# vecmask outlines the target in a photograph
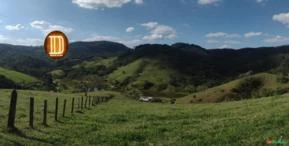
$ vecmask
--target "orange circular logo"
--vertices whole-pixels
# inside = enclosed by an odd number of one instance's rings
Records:
[[[65,34],[63,32],[59,31],[52,31],[46,36],[44,44],[45,52],[50,58],[55,59],[59,59],[63,58],[67,54],[68,50],[69,43],[67,38]]]

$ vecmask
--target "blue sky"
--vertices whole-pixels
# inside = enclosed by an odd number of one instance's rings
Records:
[[[76,41],[85,41],[106,40],[124,43],[128,46],[132,47],[144,43],[162,43],[171,44],[177,42],[182,42],[198,44],[206,48],[224,48],[228,47],[235,48],[269,46],[275,46],[289,44],[289,0],[1,0],[0,7],[0,43],[6,43],[26,45],[42,45],[45,35],[53,30],[61,30],[65,32],[71,42]]]

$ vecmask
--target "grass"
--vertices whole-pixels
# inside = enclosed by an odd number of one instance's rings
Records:
[[[112,73],[108,76],[108,80],[112,81],[116,80],[118,81],[122,81],[126,79],[127,77],[131,77],[136,73],[139,68],[139,67],[143,60],[142,59],[138,59],[140,60],[137,60],[125,66],[123,66],[119,68]]]
[[[157,85],[160,84],[168,84],[170,80],[171,76],[180,76],[180,74],[170,69],[160,67],[160,63],[158,61],[154,61],[142,59],[139,59],[125,66],[123,66],[114,71],[113,73],[108,76],[109,81],[119,80],[117,81],[122,81],[129,77],[135,77],[133,81],[131,81],[132,86],[133,85],[143,85],[145,81],[149,81]],[[137,72],[144,61],[144,67],[138,75]]]
[[[264,89],[270,89],[275,90],[278,88],[284,88],[289,86],[289,84],[284,84],[277,82],[277,76],[273,74],[267,73],[260,73],[246,77],[234,80],[212,88],[206,89],[206,90],[195,93],[188,95],[180,100],[180,102],[187,103],[188,103],[192,100],[196,100],[201,99],[202,102],[214,102],[218,101],[218,99],[222,98],[225,94],[230,93],[233,88],[237,86],[239,82],[243,80],[244,78],[253,77],[258,77],[262,79],[264,84],[265,85],[261,88]]]
[[[32,82],[36,82],[39,80],[29,75],[15,71],[7,69],[0,67],[0,75],[2,75],[11,80],[17,83],[24,82],[28,83]]]
[[[115,145],[119,146],[126,145],[170,145],[174,146],[185,145],[264,145],[264,138],[271,137],[277,139],[280,135],[289,142],[289,125],[287,124],[289,119],[289,100],[288,95],[240,101],[220,103],[194,104],[177,104],[173,105],[166,103],[141,103],[124,97],[120,94],[111,92],[102,92],[93,94],[114,94],[117,96],[107,103],[103,103],[81,113],[77,113],[73,116],[69,115],[65,118],[60,118],[61,122],[53,122],[54,100],[57,95],[60,99],[67,98],[69,104],[71,97],[81,96],[77,94],[60,94],[36,91],[19,91],[16,125],[22,133],[22,135],[11,134],[6,131],[6,125],[10,90],[0,90],[0,145],[99,145],[103,146],[110,145]],[[36,124],[35,129],[28,128],[28,96],[36,96]],[[40,125],[41,105],[44,98],[49,99],[49,126],[45,127]],[[62,102],[59,106],[62,107]]]
[[[140,73],[140,74],[136,81],[131,84],[142,84],[146,81],[149,81],[155,84],[168,83],[170,79],[170,74],[171,74],[170,70],[159,67],[159,63],[158,62],[154,62],[150,61],[150,63],[146,64],[146,65],[142,73]]]

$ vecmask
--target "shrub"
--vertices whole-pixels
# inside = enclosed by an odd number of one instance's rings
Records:
[[[201,85],[197,86],[196,90],[197,92],[202,91],[208,89],[208,86],[206,85]]]
[[[153,97],[151,101],[151,102],[160,103],[162,102],[162,99],[157,97]]]
[[[263,80],[260,78],[254,77],[250,77],[252,78],[247,78],[241,81],[236,87],[231,90],[231,93],[229,93],[223,96],[220,100],[221,101],[226,101],[237,100],[246,99],[254,97],[260,97],[261,95],[258,91],[263,85]]]
[[[160,91],[165,90],[167,88],[168,84],[162,83],[157,86],[157,90]]]
[[[261,95],[261,96],[265,97],[272,96],[275,94],[274,90],[265,88],[263,90],[262,88]]]
[[[235,98],[239,99],[242,99],[251,98],[251,97],[253,93],[254,92],[260,89],[263,85],[263,80],[260,78],[254,77],[250,77],[252,78],[248,78],[241,81],[237,86],[237,87],[232,89],[232,93],[233,92],[238,96]]]
[[[15,88],[16,86],[16,84],[11,80],[2,75],[0,75],[0,88]]]
[[[275,90],[276,95],[281,95],[286,93],[289,92],[289,88],[277,88],[276,92]]]
[[[175,104],[176,100],[175,98],[171,98],[170,102],[171,104]]]
[[[149,89],[154,86],[154,83],[147,81],[145,81],[143,87],[144,91],[145,90]]]
[[[289,81],[288,77],[282,74],[283,75],[278,75],[277,80],[277,82],[281,83],[285,84],[283,83],[288,83]]]

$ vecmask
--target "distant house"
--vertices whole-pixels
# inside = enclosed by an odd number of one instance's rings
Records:
[[[150,97],[140,96],[139,101],[144,102],[150,102],[154,99],[151,97]]]

